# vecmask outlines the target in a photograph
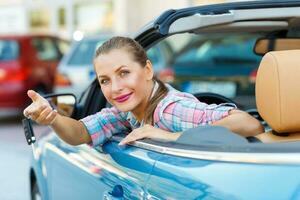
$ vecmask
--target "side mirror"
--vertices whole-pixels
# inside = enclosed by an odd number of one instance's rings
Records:
[[[64,116],[71,117],[74,112],[75,109],[76,99],[75,95],[71,94],[50,94],[43,97],[49,101],[49,102],[52,107],[57,110],[58,113]]]
[[[259,55],[263,55],[270,51],[290,50],[300,49],[300,38],[263,38],[257,40],[255,45],[254,48],[254,52]]]

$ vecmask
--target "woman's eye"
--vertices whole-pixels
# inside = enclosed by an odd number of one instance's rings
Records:
[[[120,76],[123,77],[127,75],[128,73],[129,75],[129,71],[122,71],[121,73],[120,71]]]
[[[108,83],[108,80],[104,79],[102,79],[101,81],[100,79],[100,84],[104,85]]]

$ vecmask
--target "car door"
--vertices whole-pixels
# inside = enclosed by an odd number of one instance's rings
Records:
[[[144,199],[144,187],[154,164],[156,157],[150,157],[148,151],[137,147],[127,147],[125,148],[119,147],[117,142],[108,142],[103,147],[103,151],[97,150],[87,145],[83,145],[79,147],[71,147],[63,143],[54,145],[50,143],[45,144],[45,167],[47,175],[49,199],[53,200],[68,199],[87,199],[91,200],[96,199]]]
[[[149,156],[149,151],[139,147],[128,146],[126,147],[120,147],[117,140],[111,140],[101,147],[97,148],[93,148],[86,144],[74,147],[65,143],[53,134],[51,138],[45,142],[43,155],[44,165],[44,173],[47,177],[49,200],[72,199],[87,199],[91,200],[96,199],[144,199],[144,188],[151,172],[155,161],[158,158]],[[103,96],[96,81],[95,80],[88,93],[82,96],[83,106],[78,108],[75,118],[79,118],[95,112],[106,104]]]
[[[295,164],[300,160],[296,156],[286,153],[284,156],[287,160],[292,158],[294,163],[284,163],[284,160],[280,159],[280,153],[271,153],[267,154],[257,153],[236,153],[216,152],[201,151],[197,153],[190,151],[189,155],[183,156],[179,148],[172,153],[161,157],[156,163],[151,176],[146,187],[146,199],[226,199],[230,200],[239,199],[279,199],[300,199],[299,184],[299,165]],[[191,155],[197,155],[193,159]]]

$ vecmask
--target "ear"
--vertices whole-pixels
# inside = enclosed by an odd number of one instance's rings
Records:
[[[154,73],[151,61],[149,60],[146,61],[145,69],[144,67],[145,71],[147,80],[152,80],[154,75]]]

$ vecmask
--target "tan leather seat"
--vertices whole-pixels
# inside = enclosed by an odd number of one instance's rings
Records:
[[[258,111],[262,117],[273,130],[256,136],[260,140],[265,143],[293,141],[300,140],[300,50],[289,50],[287,51],[276,51],[267,53],[263,58],[260,64],[257,75],[256,84],[256,102]]]

